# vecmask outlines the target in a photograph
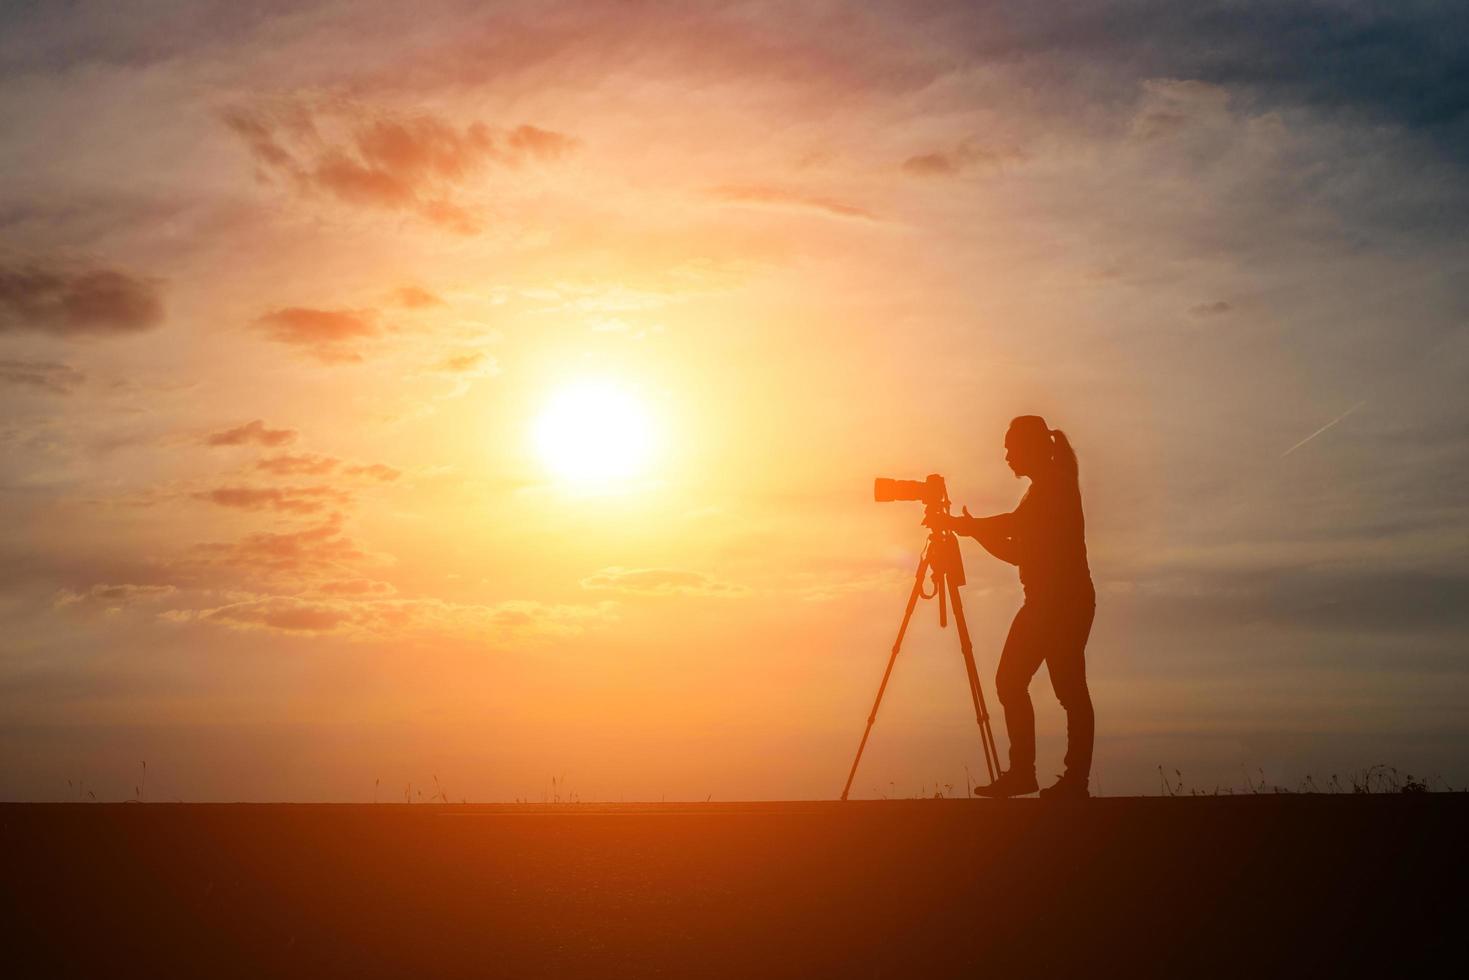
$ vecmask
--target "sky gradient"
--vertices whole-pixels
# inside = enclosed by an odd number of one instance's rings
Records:
[[[979,514],[1011,509],[1024,489],[1003,465],[1002,434],[1012,415],[1041,413],[1077,447],[1099,607],[1087,658],[1099,725],[1094,792],[1158,792],[1160,765],[1198,789],[1327,777],[1383,763],[1462,785],[1469,776],[1469,285],[1469,54],[1451,6],[1433,3],[1001,4],[6,4],[0,53],[0,799],[132,798],[146,759],[148,798],[365,800],[435,792],[476,800],[540,799],[550,787],[588,799],[823,798],[840,792],[924,539],[919,505],[872,503],[871,477],[946,474],[955,500]],[[925,603],[897,670],[852,795],[932,793],[983,769],[955,639]],[[535,422],[558,391],[582,379],[636,392],[658,435],[643,475],[603,493],[559,481],[535,454]],[[1020,591],[1013,572],[968,543],[966,602],[986,691]],[[1061,762],[1062,719],[1042,671],[1035,681],[1043,778]]]

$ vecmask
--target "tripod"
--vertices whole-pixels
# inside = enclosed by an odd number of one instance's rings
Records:
[[[930,534],[920,559],[914,582],[890,656],[848,777],[840,798],[846,801],[904,637],[918,600],[939,597],[939,627],[947,627],[946,599],[952,606],[986,764],[992,782],[999,771],[999,761],[959,593],[959,587],[966,583],[958,539],[951,530],[933,530]],[[925,573],[931,573],[934,592],[928,594],[923,589]]]

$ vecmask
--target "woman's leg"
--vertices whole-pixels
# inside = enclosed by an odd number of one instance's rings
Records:
[[[1035,724],[1033,707],[1028,691],[1029,683],[1045,657],[1046,649],[1042,641],[1042,625],[1033,606],[1026,604],[1017,612],[1002,652],[996,676],[997,694],[1003,709],[1009,743],[1010,772],[1032,773],[1035,765]]]
[[[1095,613],[1094,603],[1088,602],[1057,613],[1046,659],[1053,689],[1067,716],[1067,749],[1065,764],[1067,777],[1085,781],[1089,776],[1092,761],[1095,725],[1094,711],[1087,684],[1084,653]]]

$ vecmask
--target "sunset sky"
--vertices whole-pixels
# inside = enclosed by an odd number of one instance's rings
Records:
[[[132,798],[147,760],[147,799],[369,800],[445,790],[455,800],[541,799],[551,789],[596,800],[831,798],[841,791],[923,544],[920,505],[872,502],[872,477],[946,474],[955,500],[979,514],[1011,509],[1025,488],[1003,465],[1002,435],[1012,415],[1041,413],[1077,446],[1098,603],[1088,662],[1099,727],[1094,793],[1158,792],[1160,764],[1198,789],[1327,777],[1381,763],[1463,784],[1469,773],[1469,59],[1460,12],[1432,4],[1107,2],[1054,4],[7,3],[0,43],[0,799]],[[913,796],[984,771],[955,636],[922,604],[852,794]],[[1014,571],[966,541],[967,607],[986,691],[1020,591]],[[1042,780],[1060,769],[1064,720],[1043,671],[1035,680]]]

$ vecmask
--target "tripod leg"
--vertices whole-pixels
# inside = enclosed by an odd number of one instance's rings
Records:
[[[997,776],[999,769],[999,759],[972,649],[972,645],[957,585],[951,579],[948,584],[951,605],[958,634],[979,728],[986,765],[992,782]]]
[[[923,580],[929,566],[928,554],[926,550],[917,568],[914,586],[907,603],[905,611],[871,711],[866,724],[856,755],[840,798],[846,800],[873,725],[903,639],[923,589]]]

